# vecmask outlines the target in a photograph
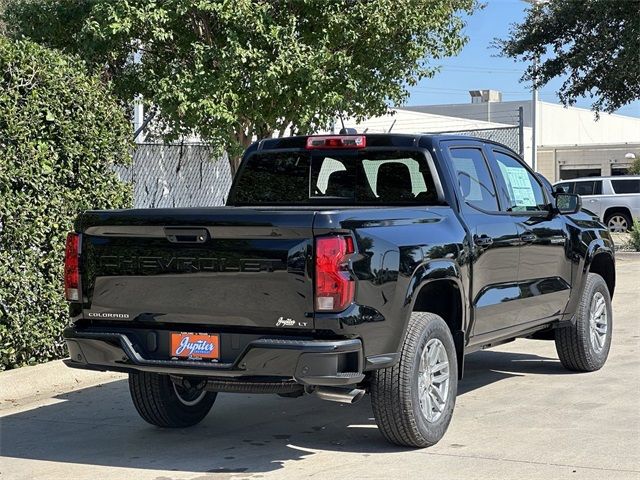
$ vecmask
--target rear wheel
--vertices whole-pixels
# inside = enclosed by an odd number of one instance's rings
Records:
[[[181,385],[174,383],[168,375],[143,372],[129,373],[129,384],[131,396],[135,407],[142,418],[149,423],[161,427],[187,427],[199,423],[209,412],[218,394],[204,390],[204,385],[192,385],[187,381]]]
[[[419,447],[427,447],[436,443],[444,436],[452,417],[457,391],[457,362],[454,344],[449,328],[441,317],[430,313],[413,313],[402,348],[400,362],[392,367],[374,371],[371,383],[372,405],[377,424],[382,434],[388,441],[402,446]]]
[[[632,224],[632,220],[626,213],[620,212],[615,212],[607,215],[605,219],[605,224],[609,231],[619,233],[623,233],[627,232],[630,228]]]
[[[557,352],[564,367],[570,370],[588,372],[600,369],[606,362],[610,348],[612,335],[612,314],[610,294],[604,280],[599,274],[589,273],[579,306],[575,316],[575,322],[571,326],[555,329],[555,340]]]

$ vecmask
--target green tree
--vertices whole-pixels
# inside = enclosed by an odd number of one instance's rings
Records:
[[[635,158],[629,170],[629,174],[636,175],[640,175],[640,158]]]
[[[166,138],[194,133],[214,145],[228,150],[235,169],[239,153],[251,143],[253,137],[312,132],[327,125],[339,112],[359,119],[384,113],[390,104],[402,104],[408,97],[408,88],[422,78],[434,75],[433,60],[458,53],[466,41],[461,32],[464,25],[462,14],[472,12],[476,5],[475,0],[333,0],[329,1],[307,0],[156,0],[17,0],[7,9],[6,22],[13,35],[24,35],[40,43],[80,55],[90,65],[101,70],[104,77],[112,80],[116,91],[124,102],[140,94],[147,104],[157,106]],[[137,61],[131,61],[136,52],[141,53]]]
[[[578,97],[589,97],[593,99],[592,109],[596,111],[612,112],[640,97],[640,0],[555,0],[537,3],[530,8],[524,21],[513,26],[506,40],[496,40],[495,44],[501,51],[503,55],[526,61],[530,64],[521,80],[531,81],[540,88],[556,77],[566,77],[558,92],[559,99],[566,105],[573,105]]]
[[[63,269],[65,237],[78,213],[87,209],[128,207],[131,203],[130,187],[119,181],[113,170],[113,164],[125,164],[130,161],[131,137],[130,124],[116,100],[98,76],[87,76],[81,61],[27,41],[11,41],[0,35],[0,170],[0,370],[63,356],[64,350],[61,333],[68,320],[67,306],[63,298]]]

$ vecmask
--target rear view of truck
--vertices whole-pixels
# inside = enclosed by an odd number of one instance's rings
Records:
[[[66,291],[74,312],[75,328],[66,331],[74,365],[107,362],[105,366],[148,372],[213,376],[218,379],[210,383],[219,390],[241,390],[241,384],[229,379],[250,376],[264,376],[261,387],[280,393],[299,391],[307,376],[334,377],[339,384],[342,380],[337,365],[332,369],[295,371],[300,355],[342,351],[354,353],[334,358],[357,371],[362,350],[357,340],[338,340],[331,334],[320,340],[314,329],[314,300],[327,311],[342,309],[353,297],[353,280],[343,280],[338,270],[353,250],[353,238],[341,236],[318,238],[314,247],[312,228],[314,213],[221,208],[200,211],[130,211],[88,214],[81,218],[78,231],[68,236]],[[320,282],[314,293],[312,276],[315,258]],[[330,285],[333,274],[340,282]]]
[[[270,393],[296,397],[311,392],[325,399],[353,403],[366,392],[373,372],[387,370],[397,363],[406,325],[398,319],[408,315],[405,294],[409,279],[398,274],[401,270],[397,224],[408,230],[418,225],[450,221],[442,194],[435,185],[433,159],[406,137],[399,146],[372,136],[297,137],[262,141],[248,149],[225,207],[155,210],[89,211],[81,215],[66,242],[65,289],[73,323],[65,332],[71,367],[128,372],[132,400],[143,419],[162,427],[193,426],[207,415],[219,392]],[[449,391],[455,382],[453,342],[449,339],[439,343],[440,367],[441,387]],[[434,412],[452,408],[448,403],[429,407]],[[418,204],[436,207],[433,212],[417,209]]]

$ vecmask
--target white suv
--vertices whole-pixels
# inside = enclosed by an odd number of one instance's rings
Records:
[[[554,190],[581,195],[584,209],[596,213],[611,232],[626,232],[631,226],[634,219],[640,219],[640,176],[614,176],[612,177],[592,177],[580,178],[558,182],[554,186]]]

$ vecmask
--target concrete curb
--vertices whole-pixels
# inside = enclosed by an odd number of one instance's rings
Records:
[[[640,258],[640,252],[628,251],[616,251],[615,254],[616,259],[620,258],[625,259],[636,259]]]
[[[0,372],[0,410],[43,397],[50,397],[60,394],[126,378],[125,374],[110,372],[101,372],[73,369],[65,366],[61,359],[47,363]]]

